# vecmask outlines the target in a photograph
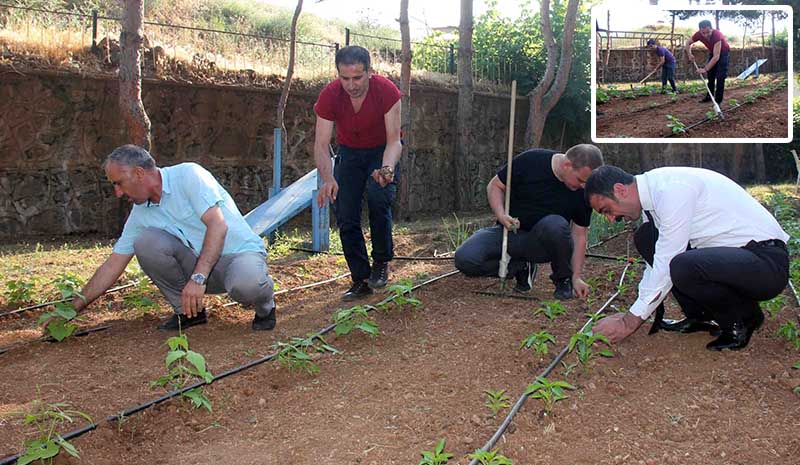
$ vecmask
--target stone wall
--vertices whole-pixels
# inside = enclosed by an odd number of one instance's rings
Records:
[[[605,74],[605,82],[637,82],[645,77],[652,69],[656,62],[655,53],[648,49],[612,49],[608,62],[608,67]],[[774,60],[771,47],[766,47],[763,54],[760,47],[743,49],[731,47],[728,76],[735,77],[743,71],[757,59],[767,58],[769,60],[761,66],[760,72],[778,72],[787,70],[787,61],[788,53],[786,49],[776,48],[774,52]],[[672,52],[676,59],[676,79],[693,79],[698,75],[689,61],[687,62],[682,45]],[[695,47],[692,51],[699,66],[708,61],[708,51],[703,47]],[[660,81],[660,71],[650,78],[649,82]],[[605,61],[606,51],[602,50],[600,55]],[[598,71],[602,65],[598,62]]]
[[[118,84],[114,79],[56,73],[19,74],[11,72],[0,74],[0,239],[23,235],[97,232],[116,235],[129,207],[115,197],[99,166],[113,148],[125,142],[124,130],[117,110]],[[206,166],[230,192],[244,213],[264,201],[272,179],[272,148],[278,92],[264,89],[180,84],[146,80],[143,89],[143,101],[152,123],[153,154],[159,165],[166,166],[192,160]],[[403,217],[452,211],[454,203],[453,160],[457,102],[456,91],[421,86],[412,88],[412,130],[405,136],[411,152],[402,167],[408,183],[408,195]],[[472,180],[473,206],[485,206],[485,185],[506,157],[509,98],[478,94],[475,98],[475,140],[469,165]],[[283,163],[283,183],[284,187],[313,168],[314,104],[318,91],[291,93],[287,109],[288,154]],[[527,112],[526,99],[517,100],[517,147],[521,147]]]

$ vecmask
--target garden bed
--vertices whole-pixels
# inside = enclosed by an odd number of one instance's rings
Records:
[[[178,398],[115,423],[102,423],[98,429],[73,441],[83,459],[63,459],[62,463],[102,464],[107,463],[145,464],[171,463],[412,464],[443,437],[454,456],[448,463],[468,463],[467,454],[482,446],[498,427],[507,410],[493,417],[486,405],[485,389],[505,389],[513,402],[586,320],[615,290],[624,262],[589,258],[586,273],[594,287],[590,301],[566,301],[567,313],[552,321],[542,314],[532,315],[540,302],[476,295],[471,292],[497,283],[492,279],[470,279],[458,274],[421,288],[414,294],[423,304],[373,313],[382,334],[375,338],[359,333],[325,339],[341,353],[313,356],[321,371],[314,376],[271,361],[206,387],[214,411],[193,408]],[[705,350],[710,335],[678,335],[662,332],[648,337],[645,327],[614,349],[615,357],[592,360],[585,370],[570,353],[548,378],[567,381],[577,387],[546,416],[538,399],[529,399],[496,447],[517,464],[717,464],[721,463],[796,464],[800,454],[799,397],[791,390],[800,383],[800,371],[791,369],[799,354],[775,333],[784,322],[797,319],[799,309],[787,289],[784,308],[757,333],[745,351],[718,353]],[[147,312],[131,308],[123,290],[92,306],[81,326],[111,324],[110,330],[58,343],[35,343],[0,355],[0,456],[18,453],[30,430],[8,412],[25,409],[35,399],[69,403],[98,421],[164,393],[148,384],[163,373],[167,334],[155,330],[156,322],[170,313],[151,287],[160,309]],[[203,354],[215,374],[271,353],[271,344],[316,331],[329,324],[348,279],[335,283],[278,297],[278,327],[271,333],[253,333],[248,326],[253,313],[215,301],[208,324],[187,330],[193,349]],[[274,261],[271,270],[282,289],[327,278],[346,270],[341,257],[294,254]],[[33,251],[23,259],[33,271],[86,256],[93,262],[109,250],[105,245],[74,254],[80,244],[44,253]],[[398,236],[398,254],[423,255],[447,248],[436,232],[420,233],[412,229]],[[35,312],[3,320],[1,346],[38,336]],[[418,281],[453,269],[450,262],[394,262],[394,277]],[[519,347],[526,335],[545,329],[557,338],[546,356]],[[635,264],[612,311],[625,309],[633,302],[642,267]],[[630,234],[622,234],[592,251],[618,257],[630,248]],[[544,301],[553,299],[548,266],[541,267],[532,295]],[[669,301],[668,314],[677,316],[676,303]]]

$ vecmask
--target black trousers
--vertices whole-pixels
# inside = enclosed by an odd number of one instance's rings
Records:
[[[686,317],[704,320],[714,320],[724,329],[730,328],[735,322],[748,323],[762,313],[757,302],[776,297],[787,286],[789,271],[789,256],[784,244],[779,241],[751,242],[742,247],[714,247],[688,250],[674,257],[670,263],[670,274],[673,284],[672,293]],[[653,259],[658,233],[652,222],[646,222],[634,233],[634,241],[638,251],[651,266]]]
[[[560,215],[548,215],[541,219],[528,231],[509,232],[507,249],[512,261],[524,261],[536,263],[550,262],[553,272],[550,277],[554,282],[572,276],[571,260],[574,246],[569,222]],[[496,225],[477,231],[456,250],[454,259],[455,267],[468,276],[497,276],[501,257],[503,226]]]
[[[723,103],[725,84],[725,80],[727,76],[729,61],[729,52],[720,53],[720,57],[716,64],[707,72],[707,80],[710,93],[714,95],[715,101],[719,104]]]

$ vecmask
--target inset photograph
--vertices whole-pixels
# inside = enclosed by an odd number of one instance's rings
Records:
[[[791,87],[792,77],[792,10],[788,7],[761,6],[712,9],[690,9],[626,8],[619,2],[611,1],[593,9],[593,50],[595,58],[592,75],[592,139],[596,142],[694,142],[726,140],[730,142],[790,142],[792,137]]]

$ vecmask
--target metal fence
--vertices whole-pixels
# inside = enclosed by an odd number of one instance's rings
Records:
[[[268,36],[144,21],[145,49],[153,55],[145,54],[145,60],[163,58],[166,62],[174,64],[183,62],[205,71],[250,71],[264,75],[285,76],[288,62],[290,40]],[[96,11],[89,14],[59,11],[0,4],[0,41],[16,51],[36,53],[53,58],[64,58],[66,54],[98,49],[102,53],[104,48],[108,50],[107,60],[118,43],[121,27],[120,18],[99,15]],[[334,59],[338,44],[321,44],[296,40],[295,57],[295,76],[303,78],[312,79],[332,76],[335,72]]]
[[[453,43],[445,45],[428,42],[412,42],[412,69],[452,75],[457,73],[458,58],[459,48]],[[370,50],[373,59],[379,67],[383,65],[398,70],[400,65],[402,44],[401,40],[392,38],[380,37],[354,32],[346,27],[345,34],[345,45],[359,45]],[[524,70],[511,58],[489,53],[473,53],[472,64],[473,78],[477,80],[486,80],[496,82],[510,82],[518,73]]]

